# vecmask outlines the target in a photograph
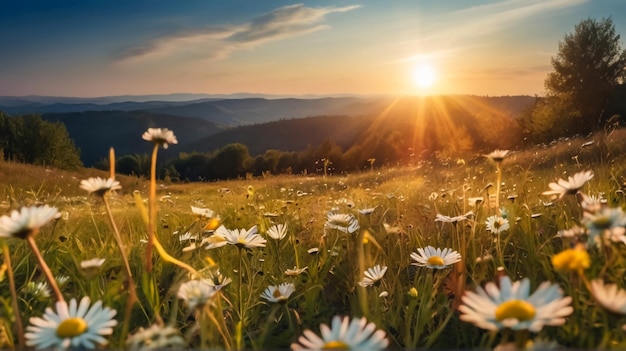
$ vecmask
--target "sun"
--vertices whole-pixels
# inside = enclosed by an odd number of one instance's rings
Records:
[[[437,71],[431,64],[421,63],[414,67],[412,74],[412,78],[414,83],[420,88],[425,89],[432,87],[436,82],[438,78]]]

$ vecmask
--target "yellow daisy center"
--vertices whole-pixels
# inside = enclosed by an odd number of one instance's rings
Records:
[[[87,323],[81,318],[76,317],[72,317],[65,320],[60,323],[56,329],[56,333],[59,338],[72,338],[82,334],[87,330]]]
[[[526,321],[532,319],[535,315],[536,312],[534,306],[526,301],[520,300],[509,300],[499,305],[496,310],[495,313],[496,320],[500,321],[511,318],[514,318],[520,321]]]
[[[278,298],[282,296],[281,291],[280,293],[279,289],[278,289],[274,290],[274,291],[272,295],[276,298]]]
[[[427,263],[432,266],[443,266],[444,264],[444,259],[438,256],[432,256],[428,258]]]
[[[324,350],[347,350],[351,348],[347,345],[347,344],[342,341],[330,341],[326,343],[322,346],[323,351]]]

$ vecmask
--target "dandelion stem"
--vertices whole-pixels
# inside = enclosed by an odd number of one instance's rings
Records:
[[[129,291],[122,330],[121,340],[125,340],[129,329],[130,317],[134,304],[138,302],[138,299],[136,291],[135,283],[125,249],[118,229],[112,214],[107,198],[104,194],[102,197],[111,224],[113,229],[115,238],[121,254],[124,264],[128,281],[128,285]]]
[[[12,302],[13,313],[15,318],[15,323],[17,331],[18,338],[18,342],[20,347],[25,347],[25,341],[23,325],[19,308],[17,300],[17,294],[15,286],[14,276],[11,263],[10,254],[8,246],[4,240],[2,240],[2,248],[4,259],[4,264],[6,265],[10,291]]]
[[[65,302],[64,298],[53,275],[45,261],[42,256],[35,242],[34,237],[36,233],[34,232],[26,236],[27,242],[31,250],[36,257],[38,261],[39,265],[47,279],[48,283],[56,296],[58,302]]]

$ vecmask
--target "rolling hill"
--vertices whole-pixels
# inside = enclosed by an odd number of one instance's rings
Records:
[[[306,99],[284,98],[279,99],[251,98],[216,99],[208,97],[187,101],[144,101],[124,101],[123,97],[91,100],[66,98],[59,100],[39,98],[0,98],[0,110],[16,115],[16,111],[34,109],[46,120],[63,122],[80,150],[84,164],[88,166],[107,156],[109,147],[114,146],[118,155],[150,152],[149,148],[140,135],[149,127],[165,127],[175,131],[179,144],[165,151],[164,157],[174,157],[180,152],[211,151],[232,143],[245,143],[253,156],[270,149],[297,151],[329,140],[345,149],[358,148],[363,155],[383,160],[407,159],[424,152],[431,153],[435,151],[462,152],[477,148],[504,147],[515,142],[519,133],[516,117],[536,100],[531,96],[488,97],[468,96],[417,97],[398,97],[359,98],[353,97]]]

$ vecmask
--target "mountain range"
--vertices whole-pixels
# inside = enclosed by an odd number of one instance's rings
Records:
[[[174,130],[180,143],[165,151],[164,157],[175,157],[179,152],[210,151],[237,142],[247,145],[251,155],[261,154],[268,149],[299,151],[311,145],[318,145],[326,140],[332,141],[346,150],[357,145],[364,152],[385,159],[386,152],[404,152],[408,150],[438,150],[461,151],[480,144],[497,145],[513,142],[516,129],[516,117],[535,102],[535,98],[526,96],[483,97],[475,96],[415,97],[333,97],[303,98],[241,95],[223,96],[172,94],[173,95],[119,96],[95,98],[79,98],[30,96],[24,97],[0,97],[0,110],[10,115],[39,114],[46,120],[63,122],[76,145],[80,148],[83,162],[88,166],[107,156],[109,147],[114,147],[118,155],[150,152],[150,148],[140,136],[149,127],[162,127]]]

